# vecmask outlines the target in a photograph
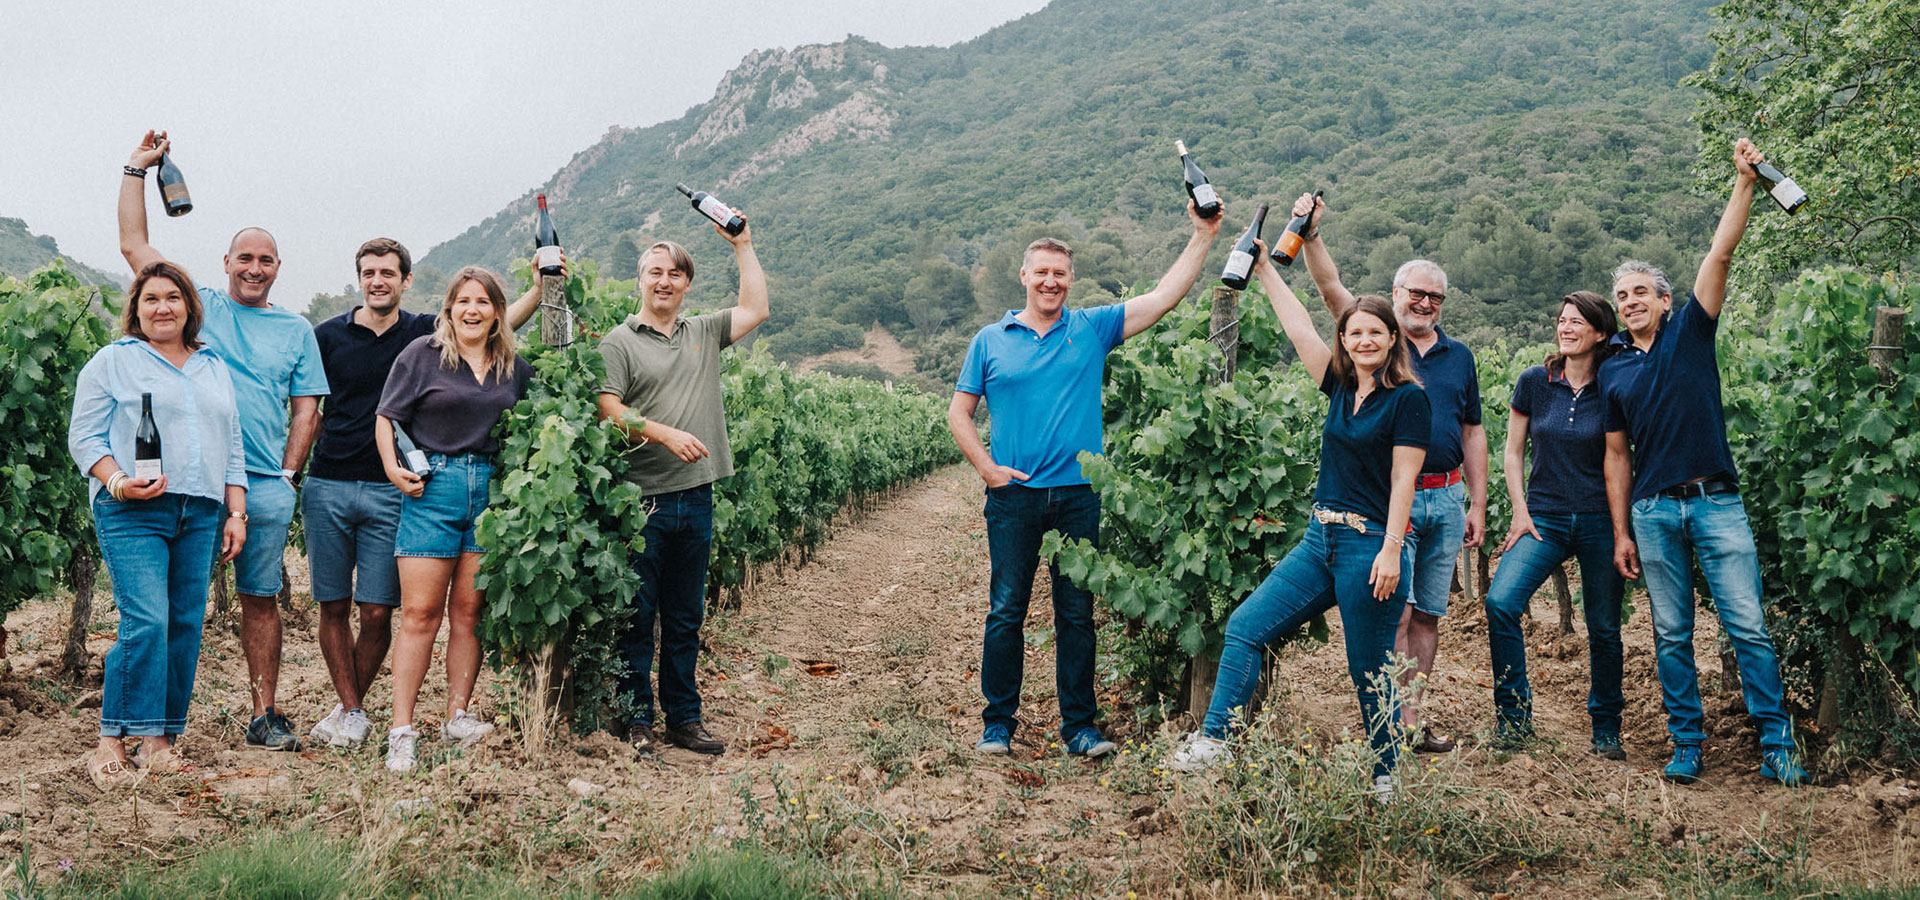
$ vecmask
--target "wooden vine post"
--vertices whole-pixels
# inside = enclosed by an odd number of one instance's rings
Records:
[[[1217,284],[1212,291],[1209,330],[1210,340],[1222,354],[1222,364],[1210,381],[1215,384],[1231,381],[1237,368],[1239,306],[1239,291]],[[1218,670],[1219,656],[1216,650],[1204,650],[1189,661],[1185,682],[1184,708],[1197,717],[1203,716],[1210,705]]]
[[[574,695],[566,661],[571,656],[567,649],[572,641],[570,632],[543,648],[530,663],[536,677],[531,693],[542,701],[544,709],[540,711],[541,724],[551,730],[557,719],[572,715]],[[540,333],[542,343],[552,348],[567,348],[573,343],[577,335],[575,316],[568,302],[565,276],[537,274],[540,290]]]

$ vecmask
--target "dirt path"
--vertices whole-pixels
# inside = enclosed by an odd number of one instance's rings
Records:
[[[794,853],[813,841],[861,840],[896,849],[909,887],[987,891],[1057,877],[1104,895],[1140,885],[1148,897],[1176,885],[1187,848],[1137,750],[1104,766],[1066,758],[1050,741],[1058,724],[1044,578],[1033,600],[1023,717],[1012,758],[979,759],[977,669],[988,576],[979,484],[970,470],[956,466],[907,487],[863,518],[843,524],[806,567],[762,575],[737,613],[711,621],[701,672],[709,728],[730,746],[717,760],[674,749],[641,758],[605,733],[576,740],[533,758],[506,732],[464,753],[427,743],[424,772],[398,779],[380,769],[382,748],[273,755],[244,748],[245,665],[226,623],[210,624],[185,751],[204,768],[199,779],[153,779],[129,792],[101,795],[78,764],[97,732],[99,659],[112,641],[111,623],[95,623],[93,673],[80,689],[53,682],[66,604],[37,602],[9,617],[11,671],[0,682],[0,859],[32,841],[36,866],[180,853],[179,844],[266,823],[308,823],[369,837],[390,834],[395,802],[432,802],[437,817],[414,865],[433,866],[437,848],[466,861],[496,852],[556,875],[579,875],[587,864],[620,880],[710,843],[744,839]],[[1542,748],[1509,758],[1477,746],[1492,722],[1484,618],[1461,601],[1442,629],[1442,660],[1429,703],[1437,720],[1464,739],[1433,777],[1509,792],[1534,810],[1569,850],[1567,863],[1516,883],[1537,895],[1602,893],[1607,861],[1684,846],[1721,847],[1733,859],[1754,841],[1807,840],[1814,869],[1847,878],[1866,871],[1920,875],[1916,785],[1897,776],[1789,793],[1758,779],[1751,731],[1717,691],[1717,658],[1700,655],[1713,736],[1701,785],[1674,788],[1656,777],[1666,750],[1643,601],[1627,630],[1627,764],[1586,755],[1584,633],[1556,638],[1552,623],[1532,622],[1529,643]],[[1336,627],[1332,643],[1289,647],[1279,661],[1278,713],[1329,735],[1358,723]],[[314,640],[301,560],[295,575],[298,614],[288,622],[281,704],[303,732],[334,703]],[[1144,740],[1117,689],[1104,688],[1110,734]],[[420,708],[437,712],[443,695],[436,664]],[[386,721],[387,674],[369,698],[377,723]],[[481,713],[497,712],[503,691],[483,678]],[[1711,617],[1702,616],[1700,647],[1714,647]],[[1535,609],[1553,616],[1544,594]]]

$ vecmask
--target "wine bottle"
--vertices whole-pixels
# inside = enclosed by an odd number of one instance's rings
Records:
[[[433,470],[424,451],[420,449],[398,423],[393,423],[393,430],[396,453],[402,466],[414,473],[423,483],[431,479]]]
[[[542,276],[558,276],[563,274],[560,242],[549,212],[546,194],[537,194],[538,215],[536,229],[536,243],[535,266]]]
[[[1316,209],[1310,208],[1307,214],[1295,217],[1291,220],[1280,238],[1276,240],[1270,256],[1279,265],[1290,266],[1299,253],[1309,231]],[[1324,190],[1316,190],[1311,197],[1316,203],[1324,194]]]
[[[1252,222],[1233,247],[1221,277],[1222,282],[1230,289],[1238,291],[1247,287],[1258,249],[1256,242],[1260,236],[1270,206],[1263,203],[1258,208]]]
[[[676,184],[676,190],[690,198],[692,207],[719,226],[730,235],[738,236],[745,227],[745,221],[734,210],[705,191],[695,191],[683,184]]]
[[[162,443],[160,433],[152,413],[152,393],[141,393],[142,410],[135,436],[133,477],[135,481],[151,483],[162,476]]]
[[[157,175],[157,180],[166,213],[171,217],[183,216],[194,208],[183,174],[177,165],[172,162],[169,154],[163,152],[160,158]]]
[[[1196,212],[1203,218],[1211,219],[1219,215],[1223,206],[1217,192],[1206,176],[1192,159],[1183,141],[1176,140],[1176,148],[1180,155],[1183,167],[1185,186],[1196,208]]]
[[[1808,195],[1793,180],[1769,163],[1761,162],[1754,167],[1759,180],[1778,205],[1787,213],[1792,214],[1809,200]]]

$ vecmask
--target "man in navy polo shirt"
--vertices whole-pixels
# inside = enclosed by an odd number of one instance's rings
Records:
[[[313,596],[320,610],[318,640],[339,702],[311,731],[315,740],[347,748],[364,742],[371,726],[361,703],[385,660],[391,637],[391,614],[400,601],[394,543],[403,495],[388,479],[374,440],[374,415],[395,357],[413,340],[434,334],[436,316],[401,309],[404,294],[412,287],[410,253],[402,244],[386,237],[364,242],[356,252],[354,269],[363,304],[313,327],[330,390],[322,404],[322,420],[302,498]],[[536,287],[505,311],[510,328],[519,328],[537,307],[539,293]],[[358,607],[359,635],[354,636],[349,613]]]
[[[959,447],[985,483],[991,606],[986,620],[980,683],[986,702],[979,752],[1009,754],[1021,690],[1025,646],[1023,631],[1043,534],[1057,528],[1069,539],[1098,540],[1099,500],[1081,470],[1078,454],[1103,452],[1101,397],[1106,355],[1124,340],[1152,326],[1177,305],[1193,285],[1225,216],[1203,219],[1188,205],[1193,234],[1181,255],[1152,291],[1116,304],[1069,310],[1064,307],[1074,279],[1071,247],[1061,241],[1043,237],[1027,247],[1019,277],[1026,291],[1026,306],[983,328],[972,340],[949,411],[949,425]],[[1117,749],[1095,726],[1095,638],[1091,594],[1073,584],[1054,565],[1050,570],[1056,634],[1056,686],[1062,719],[1061,733],[1070,754],[1099,758]],[[993,426],[991,452],[982,440],[973,419],[983,397]]]
[[[1765,627],[1758,559],[1727,439],[1714,341],[1733,254],[1745,230],[1761,155],[1744,137],[1734,148],[1735,186],[1695,281],[1692,302],[1672,311],[1671,286],[1662,271],[1639,260],[1623,263],[1615,272],[1614,295],[1625,329],[1614,338],[1615,353],[1599,370],[1608,415],[1605,472],[1618,569],[1630,579],[1645,573],[1656,636],[1657,668],[1675,752],[1663,775],[1677,783],[1692,783],[1700,776],[1705,732],[1693,651],[1694,617],[1692,562],[1697,558],[1736,658],[1749,714],[1759,723],[1763,776],[1793,787],[1806,782],[1783,703],[1783,689],[1775,649]]]
[[[1410,595],[1396,637],[1395,653],[1415,659],[1417,669],[1408,676],[1416,699],[1436,660],[1439,619],[1444,616],[1460,550],[1481,546],[1485,531],[1488,455],[1476,366],[1471,350],[1439,329],[1438,321],[1448,285],[1446,273],[1434,262],[1418,259],[1405,262],[1393,276],[1392,297],[1396,318],[1407,337],[1415,367],[1430,400],[1432,434],[1415,497],[1404,553]],[[1335,320],[1354,301],[1318,234],[1326,201],[1304,194],[1294,207],[1295,216],[1313,211],[1315,221],[1303,249],[1308,269]],[[1456,742],[1422,724],[1417,702],[1401,706],[1401,721],[1414,737],[1413,749],[1419,752],[1448,752]]]

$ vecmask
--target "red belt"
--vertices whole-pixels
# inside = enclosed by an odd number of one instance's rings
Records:
[[[1444,474],[1423,474],[1419,476],[1416,487],[1421,490],[1444,488],[1460,483],[1463,477],[1460,469],[1456,469]]]

